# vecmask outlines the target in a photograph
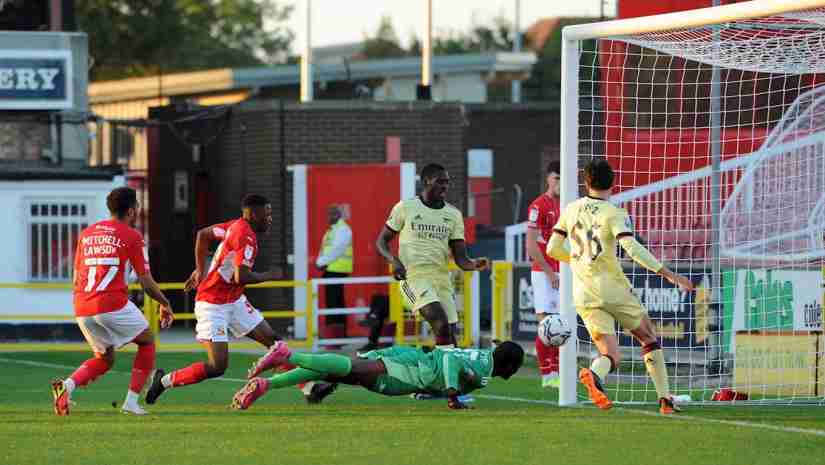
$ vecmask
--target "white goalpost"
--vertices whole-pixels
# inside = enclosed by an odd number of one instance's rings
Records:
[[[696,293],[684,293],[624,258],[624,270],[658,330],[666,357],[672,391],[695,404],[737,399],[733,403],[825,403],[825,342],[822,335],[823,278],[825,259],[825,0],[761,0],[656,16],[565,27],[563,34],[562,76],[561,201],[563,206],[581,196],[578,168],[592,158],[606,158],[617,172],[613,201],[629,211],[637,238],[672,269],[690,277],[698,287]],[[620,403],[655,403],[657,398],[637,345],[624,331],[618,333],[624,360],[605,385],[611,398]],[[588,399],[577,387],[577,369],[597,352],[578,322],[579,336],[562,347],[560,405],[571,405]],[[573,327],[577,327],[569,266],[561,267],[562,315]]]

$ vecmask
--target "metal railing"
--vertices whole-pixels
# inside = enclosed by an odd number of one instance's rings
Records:
[[[313,287],[310,282],[302,281],[270,281],[247,286],[249,288],[288,288],[305,287],[307,291],[307,308],[303,310],[290,309],[282,310],[265,310],[260,312],[264,318],[284,318],[305,317],[307,322],[307,336],[305,341],[291,341],[292,346],[303,347],[313,347],[313,340],[315,333],[313,326],[314,319],[313,314]],[[73,321],[75,318],[73,314],[0,314],[0,322],[5,321]],[[70,283],[0,283],[0,289],[57,290],[71,291],[74,286]],[[160,304],[144,292],[143,306],[142,310],[153,332],[159,335],[160,327],[158,312]],[[175,283],[159,283],[160,290],[184,291],[184,283],[179,282]],[[175,313],[175,321],[192,320],[196,319],[194,313]],[[137,284],[133,284],[128,286],[130,291],[139,291],[143,289]],[[156,338],[156,344],[160,347],[160,338]]]
[[[310,280],[313,301],[312,306],[318,310],[314,314],[314,328],[320,328],[319,316],[337,315],[366,314],[370,311],[369,307],[327,308],[321,308],[318,301],[319,291],[319,286],[343,284],[373,284],[390,283],[395,280],[391,277],[383,276],[385,277],[361,277],[339,278],[323,278]],[[319,336],[318,338],[312,338],[313,343],[311,347],[316,352],[320,346],[337,345],[355,343],[366,343],[369,339],[365,337],[323,338]],[[387,337],[380,337],[379,342],[393,342],[395,338]],[[309,324],[309,320],[307,320],[308,324],[307,329],[308,336],[312,330]],[[397,323],[400,320],[395,320],[391,315],[391,319]],[[400,340],[404,340],[403,333]],[[399,325],[403,328],[403,323]]]
[[[306,318],[306,340],[290,341],[293,346],[311,348],[316,351],[321,346],[366,342],[367,338],[363,337],[341,338],[319,338],[319,316],[347,314],[365,314],[369,312],[369,307],[333,308],[319,308],[318,291],[320,286],[335,284],[379,284],[384,283],[388,284],[390,307],[390,321],[394,322],[396,330],[394,337],[382,337],[381,342],[424,344],[426,339],[417,331],[422,321],[417,315],[413,316],[416,330],[409,336],[405,331],[407,319],[402,301],[399,283],[389,276],[332,278],[313,279],[306,281],[272,281],[247,286],[247,288],[293,288],[304,287],[306,291],[306,309],[261,310],[263,318]],[[478,344],[480,323],[478,295],[479,291],[478,272],[463,272],[462,293],[462,332],[459,336],[459,345],[466,347]],[[0,313],[0,321],[74,321],[74,314],[68,313],[48,314]],[[74,286],[70,283],[0,283],[0,289],[72,291]],[[159,314],[159,304],[144,292],[143,306],[142,310],[153,332],[158,335],[160,330]],[[170,291],[184,291],[184,282],[158,283],[161,290]],[[176,321],[195,320],[195,313],[175,313]],[[139,284],[133,284],[129,286],[129,291],[141,291]],[[164,346],[173,347],[180,344],[164,342]],[[459,269],[452,265],[450,270],[455,271]],[[159,337],[157,342],[160,347]]]

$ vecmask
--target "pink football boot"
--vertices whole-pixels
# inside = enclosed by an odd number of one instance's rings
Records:
[[[287,362],[291,354],[291,351],[286,343],[282,341],[278,341],[273,344],[265,355],[258,359],[248,372],[247,378],[252,379],[264,371],[278,366]]]
[[[247,384],[236,393],[232,401],[232,407],[239,410],[246,410],[259,398],[266,393],[270,385],[270,381],[263,378],[255,378],[247,382]]]

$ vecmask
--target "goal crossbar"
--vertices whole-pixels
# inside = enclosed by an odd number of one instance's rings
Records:
[[[825,0],[760,0],[651,16],[567,26],[563,28],[562,36],[564,41],[575,41],[613,37],[635,34],[660,32],[725,23],[731,21],[737,21],[762,18],[787,13],[825,7]]]

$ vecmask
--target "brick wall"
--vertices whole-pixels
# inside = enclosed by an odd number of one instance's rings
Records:
[[[526,220],[527,205],[545,189],[543,171],[546,163],[552,159],[558,159],[559,141],[559,107],[554,104],[479,104],[466,106],[466,118],[468,122],[464,136],[464,151],[471,149],[491,149],[493,153],[493,188],[504,188],[504,193],[493,196],[493,224],[500,227],[511,224],[513,220],[513,185],[518,184],[523,189],[523,197],[519,214],[519,221]]]
[[[468,106],[423,102],[405,103],[320,101],[309,104],[281,103],[276,100],[257,100],[234,106],[222,132],[218,124],[207,128],[220,135],[201,150],[201,162],[192,161],[191,151],[169,127],[159,126],[151,178],[152,206],[150,210],[152,229],[154,271],[163,282],[184,280],[193,266],[194,229],[236,217],[240,214],[240,200],[245,193],[253,192],[268,196],[273,201],[273,226],[269,233],[259,237],[260,250],[256,265],[257,271],[284,264],[292,246],[292,176],[282,174],[283,165],[335,163],[382,163],[385,159],[385,137],[401,137],[402,160],[416,163],[418,169],[431,162],[441,163],[449,170],[453,181],[448,200],[466,213],[466,151],[471,148],[488,148],[494,151],[494,187],[506,188],[505,194],[493,198],[494,225],[503,226],[512,222],[512,184],[519,184],[524,191],[521,220],[529,203],[542,189],[542,167],[558,150],[558,109],[550,106],[497,104]],[[171,202],[174,170],[188,169],[192,176],[192,213],[173,213],[167,204]],[[287,308],[291,301],[291,292],[283,290],[256,290],[249,293],[250,299],[263,310]],[[191,114],[172,107],[154,109],[153,117],[162,117],[168,121]],[[195,177],[208,177],[209,201],[197,201]]]
[[[383,163],[385,159],[385,137],[398,135],[402,142],[402,161],[415,162],[418,168],[430,162],[442,163],[449,170],[454,180],[448,200],[463,211],[466,201],[466,158],[463,154],[462,138],[464,122],[460,106],[445,104],[404,104],[365,102],[316,102],[309,104],[286,103],[283,108],[284,156],[287,165],[302,164]],[[273,227],[271,232],[260,240],[260,267],[284,262],[286,255],[292,248],[292,179],[290,174],[284,180],[281,173],[281,109],[277,101],[260,101],[241,105],[233,111],[231,126],[221,138],[217,165],[211,174],[218,185],[215,220],[237,215],[238,201],[244,192],[258,192],[273,200]],[[286,241],[282,239],[285,227]]]
[[[247,192],[258,192],[273,199],[274,221],[272,231],[261,238],[260,268],[283,263],[292,245],[292,177],[281,173],[282,165],[336,163],[382,163],[385,158],[385,138],[390,135],[402,138],[402,160],[415,162],[419,169],[426,163],[437,162],[446,166],[454,179],[449,201],[466,211],[466,151],[472,148],[489,148],[494,153],[493,184],[505,192],[493,196],[493,220],[495,227],[511,224],[513,216],[513,185],[518,184],[524,192],[518,219],[524,220],[527,206],[544,188],[542,171],[547,162],[558,157],[559,137],[559,115],[557,106],[546,104],[489,104],[469,105],[424,103],[343,102],[323,101],[309,104],[285,103],[282,108],[278,100],[257,100],[234,107],[223,132],[202,150],[202,162],[189,162],[191,150],[167,128],[160,128],[160,142],[153,175],[153,241],[165,241],[174,236],[176,250],[163,252],[167,263],[185,263],[164,279],[183,279],[177,275],[193,261],[186,239],[204,218],[213,223],[237,216],[241,197]],[[209,177],[208,210],[186,222],[162,206],[172,197],[171,186],[174,169],[190,169]],[[191,113],[164,106],[152,114],[171,120]]]
[[[244,103],[233,108],[226,128],[217,139],[203,149],[204,158],[200,163],[182,162],[182,158],[191,159],[187,150],[166,126],[160,129],[161,137],[152,182],[156,204],[171,196],[173,170],[189,167],[194,175],[199,172],[209,177],[209,201],[205,215],[193,213],[203,205],[196,205],[193,186],[193,212],[188,218],[205,217],[208,225],[239,216],[241,197],[249,191],[268,196],[273,201],[273,226],[268,234],[259,236],[260,250],[255,268],[261,270],[284,264],[292,246],[292,176],[282,172],[284,165],[307,164],[383,163],[385,159],[385,138],[389,136],[401,137],[403,162],[415,162],[418,169],[431,162],[441,163],[449,170],[453,181],[448,200],[462,210],[466,208],[466,162],[462,138],[466,123],[460,105],[426,103],[316,102],[309,104],[284,103],[283,108],[279,101],[262,100]],[[156,271],[159,280],[176,281],[185,279],[193,264],[193,229],[205,226],[196,220],[180,221],[166,208],[153,208],[151,212],[157,244],[163,244],[162,263],[167,264]],[[253,290],[248,296],[263,310],[286,308],[292,293],[282,290]],[[174,120],[176,112],[168,106],[155,111],[167,120]],[[176,237],[174,244],[164,242],[171,237]]]

